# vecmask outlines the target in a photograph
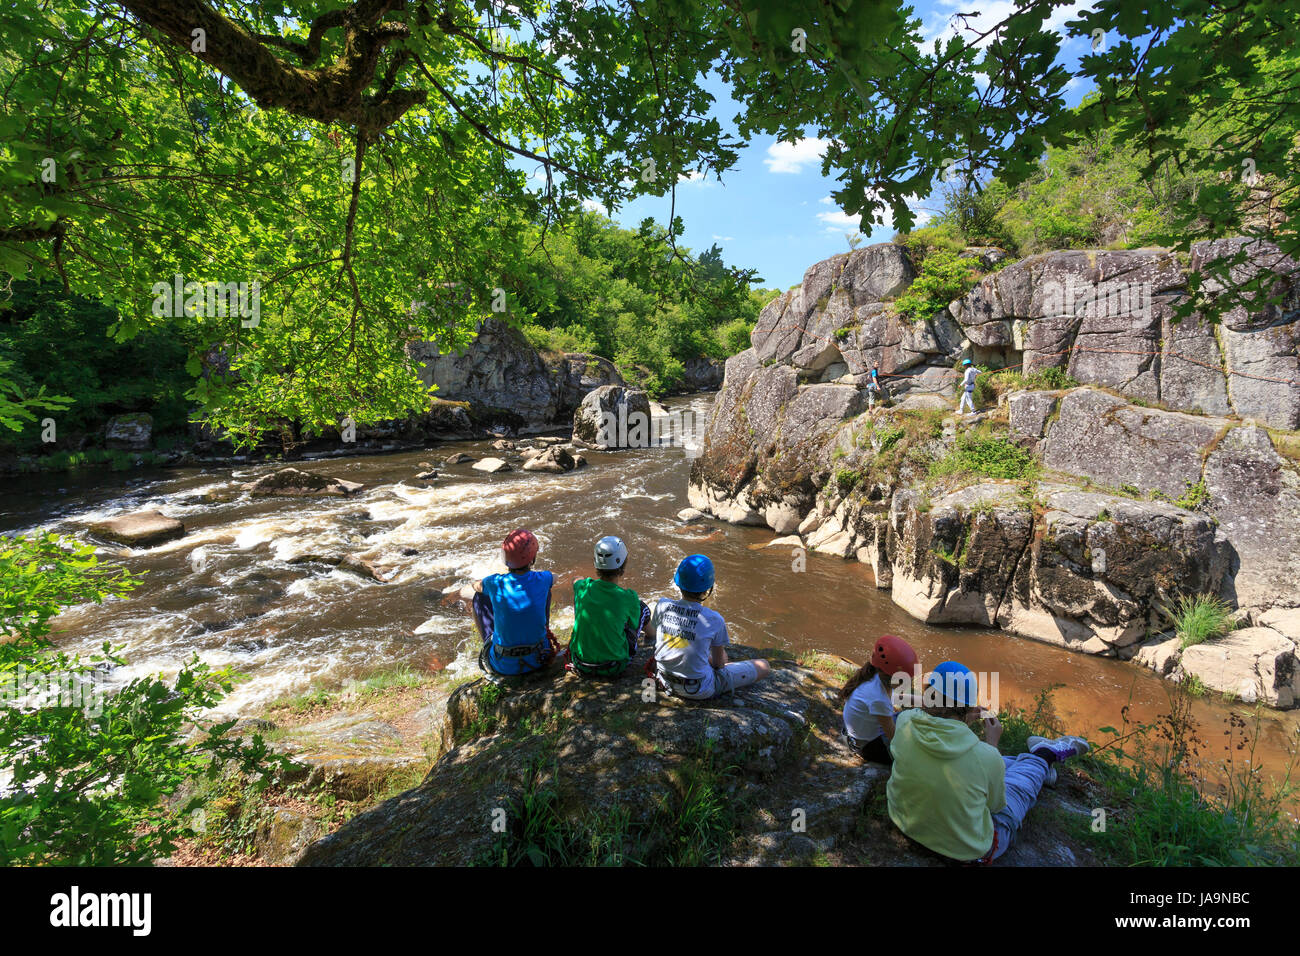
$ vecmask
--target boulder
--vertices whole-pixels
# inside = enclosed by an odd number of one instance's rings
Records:
[[[573,414],[585,396],[595,389],[607,385],[626,385],[623,377],[612,362],[602,357],[587,353],[564,353],[561,360],[546,358],[552,372],[552,378],[558,385],[557,410],[561,420]]]
[[[561,446],[552,446],[527,460],[523,466],[523,470],[533,472],[562,473],[573,470],[576,466],[575,458]]]
[[[650,447],[653,443],[653,428],[648,395],[643,391],[616,385],[607,385],[595,389],[585,397],[574,415],[573,426],[573,439],[599,449],[638,447]]]
[[[706,357],[690,358],[683,362],[682,390],[690,392],[712,391],[721,387],[725,374],[724,364],[716,359]]]
[[[1070,391],[1060,399],[1060,417],[1051,425],[1042,444],[1043,462],[1046,467],[1086,477],[1114,489],[1129,484],[1142,493],[1157,490],[1176,500],[1201,479],[1203,456],[1229,426],[1230,421],[1128,405],[1123,399],[1088,387]]]
[[[305,813],[277,806],[261,821],[253,837],[253,848],[259,859],[272,866],[291,866],[296,864],[309,844],[320,837],[327,828],[317,819]]]
[[[1232,581],[1232,597],[1242,606],[1293,606],[1300,602],[1295,584],[1300,578],[1300,474],[1295,465],[1277,453],[1266,430],[1253,425],[1231,429],[1211,451],[1205,461],[1204,479],[1210,498],[1209,508],[1234,549],[1238,566]]]
[[[1143,644],[1137,650],[1133,658],[1136,663],[1150,668],[1163,677],[1170,676],[1177,666],[1181,652],[1181,642],[1178,636],[1154,640]]]
[[[1026,505],[1017,502],[1015,486],[989,483],[968,488],[936,500],[928,511],[919,510],[914,496],[896,495],[889,520],[895,534],[891,572],[891,599],[915,618],[930,623],[994,625],[1000,602],[1033,533],[1033,515]]]
[[[183,523],[176,519],[167,517],[155,510],[147,510],[100,521],[89,525],[89,531],[96,536],[133,547],[148,547],[181,537],[186,533]]]
[[[582,399],[590,390],[607,384],[623,385],[623,379],[609,359],[583,353],[541,353],[516,329],[496,317],[482,321],[473,340],[461,350],[445,350],[435,342],[418,341],[407,344],[407,352],[426,385],[436,385],[441,399],[466,406],[465,421],[493,421],[512,428],[541,429],[566,423]]]
[[[247,491],[254,496],[345,496],[354,494],[364,489],[363,484],[302,471],[289,466],[241,485],[241,490]]]
[[[128,451],[145,451],[151,448],[153,421],[152,416],[145,413],[132,413],[111,417],[105,426],[105,444],[108,449]]]
[[[469,402],[457,402],[435,397],[431,400],[429,409],[425,413],[412,417],[407,423],[417,433],[429,439],[443,440],[455,438],[469,438],[475,434],[476,430],[469,413]],[[363,428],[360,433],[365,437],[369,437],[369,432]]]
[[[1057,407],[1059,399],[1059,393],[1041,391],[1017,391],[1008,396],[1009,432],[1012,440],[1030,449],[1034,449],[1046,432],[1050,418]]]
[[[771,677],[732,699],[692,703],[660,695],[647,700],[642,690],[643,666],[652,649],[644,648],[621,677],[611,681],[545,680],[500,687],[487,697],[483,679],[458,688],[449,700],[443,731],[443,753],[421,785],[358,816],[308,848],[303,865],[463,865],[486,859],[500,838],[491,825],[494,815],[513,827],[526,794],[540,787],[557,792],[556,811],[568,825],[586,815],[601,818],[616,809],[640,827],[671,811],[662,803],[674,780],[695,768],[706,745],[711,763],[745,779],[760,779],[775,772],[800,743],[812,708],[831,713],[810,691],[830,687],[800,668],[777,664]],[[745,649],[732,647],[739,660]]]
[[[1057,491],[1046,495],[1046,509],[1000,603],[996,623],[1005,630],[1088,653],[1124,654],[1149,631],[1164,627],[1163,609],[1180,593],[1219,593],[1229,573],[1232,553],[1209,517],[1166,504],[1080,491]]]
[[[1297,666],[1294,643],[1269,627],[1250,627],[1231,632],[1225,636],[1187,648],[1182,654],[1181,667],[1185,674],[1194,674],[1207,688],[1231,695],[1248,702],[1260,701],[1270,706],[1284,708],[1292,707],[1300,690],[1300,670]]]
[[[472,470],[488,473],[500,473],[507,472],[512,470],[512,466],[502,459],[490,457],[475,462],[472,466]]]
[[[508,410],[508,417],[520,423],[544,424],[554,422],[560,415],[557,388],[542,357],[520,332],[499,319],[491,318],[482,322],[473,340],[461,351],[444,351],[436,342],[420,341],[407,343],[407,353],[419,369],[420,379],[428,386],[436,386],[441,398],[470,404],[485,414],[495,410]]]
[[[457,452],[446,458],[444,464],[448,466],[452,466],[464,463],[471,463],[477,461],[475,457],[465,453]]]
[[[366,799],[385,784],[395,770],[427,763],[427,758],[413,747],[405,748],[403,738],[398,728],[368,712],[337,714],[319,721],[288,729],[272,745],[277,752],[289,755],[301,765],[305,789],[327,791],[342,799],[353,800]]]

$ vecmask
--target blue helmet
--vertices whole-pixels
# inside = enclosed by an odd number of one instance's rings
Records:
[[[978,702],[977,681],[973,672],[963,664],[955,661],[944,661],[937,666],[927,679],[927,685],[941,695],[948,706],[967,707],[976,706]]]
[[[704,593],[713,587],[715,579],[714,567],[710,559],[702,554],[694,554],[688,556],[681,561],[675,573],[674,582],[678,588],[684,592],[695,593]]]
[[[962,363],[963,366],[970,366],[973,362],[969,359],[964,359]]]

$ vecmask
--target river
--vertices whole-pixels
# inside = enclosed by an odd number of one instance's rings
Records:
[[[419,451],[329,459],[297,465],[368,486],[355,498],[250,498],[237,485],[282,466],[276,463],[121,474],[103,472],[39,476],[4,481],[0,528],[5,533],[43,528],[86,539],[86,526],[106,517],[152,507],[185,522],[185,537],[151,549],[101,548],[101,556],[147,574],[129,599],[72,608],[56,620],[56,641],[66,651],[91,654],[109,640],[129,662],[108,675],[112,686],[151,672],[171,674],[196,651],[211,665],[231,665],[245,677],[222,705],[223,713],[255,712],[259,706],[315,685],[330,687],[392,667],[472,669],[472,623],[444,589],[498,570],[499,541],[515,526],[530,527],[541,540],[539,566],[557,573],[554,630],[563,637],[572,619],[572,581],[590,573],[592,544],[603,534],[622,535],[632,551],[625,582],[647,598],[670,593],[673,568],[685,553],[709,553],[718,569],[714,605],[727,619],[734,641],[791,652],[823,651],[861,662],[880,633],[896,633],[915,645],[925,667],[956,657],[977,671],[997,672],[1001,702],[1029,703],[1037,691],[1053,685],[1056,713],[1071,732],[1107,738],[1098,728],[1121,725],[1121,708],[1131,704],[1130,719],[1148,720],[1168,711],[1168,683],[1134,664],[1082,655],[992,630],[927,626],[912,619],[875,588],[867,566],[810,553],[801,571],[788,548],[762,548],[774,536],[767,529],[724,525],[682,525],[675,516],[686,504],[689,463],[681,446],[587,454],[591,466],[562,476],[517,471],[487,476],[462,465],[449,467],[427,488],[414,479],[423,461],[439,464],[456,451],[488,456],[487,442],[454,442]],[[1204,698],[1194,704],[1208,766],[1245,756],[1224,735],[1232,705]],[[1300,717],[1265,711],[1256,759],[1272,772],[1287,765]],[[383,584],[305,557],[333,554],[366,557],[389,579]],[[706,417],[712,395],[670,400],[669,408]]]

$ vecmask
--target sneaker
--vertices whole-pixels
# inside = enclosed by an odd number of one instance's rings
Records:
[[[1040,736],[1030,736],[1027,742],[1028,752],[1044,758],[1050,766],[1054,763],[1085,754],[1090,750],[1090,746],[1085,739],[1075,736],[1067,736],[1056,739],[1045,738]]]

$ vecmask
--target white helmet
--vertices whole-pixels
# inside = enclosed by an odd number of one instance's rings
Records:
[[[628,550],[624,542],[618,536],[607,536],[600,539],[595,546],[595,567],[599,570],[613,570],[621,568],[627,560]]]

